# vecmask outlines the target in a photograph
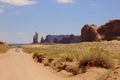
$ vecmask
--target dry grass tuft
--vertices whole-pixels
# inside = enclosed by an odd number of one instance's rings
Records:
[[[108,51],[102,48],[101,45],[104,46],[101,44],[93,43],[95,44],[87,43],[81,43],[79,44],[60,44],[52,45],[48,47],[44,48],[40,47],[42,48],[23,48],[24,51],[30,53],[35,53],[33,57],[37,62],[44,63],[45,66],[49,66],[54,69],[58,71],[65,70],[68,72],[73,73],[71,74],[77,75],[75,74],[85,73],[88,66],[93,67],[100,67],[108,69],[113,68],[114,65],[112,59],[111,54],[113,54],[111,51],[111,53]],[[94,46],[94,47],[91,46],[95,45]]]
[[[4,53],[10,49],[12,47],[8,45],[0,45],[0,53]]]

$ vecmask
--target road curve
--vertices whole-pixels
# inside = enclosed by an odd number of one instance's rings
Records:
[[[35,62],[34,61],[31,56],[30,54],[24,53],[20,48],[20,52],[18,51],[15,50],[17,49],[10,49],[7,53],[3,54],[0,54],[0,80],[65,80],[61,78],[53,73],[49,71],[45,68],[39,64]]]

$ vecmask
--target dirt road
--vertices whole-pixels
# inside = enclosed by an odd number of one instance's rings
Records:
[[[49,71],[45,68],[41,66],[40,65],[40,64],[34,62],[34,60],[30,57],[33,57],[29,54],[25,54],[27,53],[22,52],[21,48],[19,53],[18,51],[17,53],[16,49],[10,49],[7,53],[3,54],[0,54],[0,80],[65,80],[60,78],[60,77]]]
[[[7,53],[1,54],[0,55],[0,80],[96,80],[96,78],[104,74],[106,71],[105,69],[97,68],[93,68],[89,69],[86,73],[74,76],[71,76],[71,74],[64,71],[58,73],[51,71],[52,70],[43,66],[42,65],[42,64],[37,63],[32,59],[32,55],[25,53],[20,49],[20,51],[15,49],[10,49]]]

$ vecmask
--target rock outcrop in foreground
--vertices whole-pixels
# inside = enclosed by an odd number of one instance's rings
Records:
[[[82,28],[81,33],[81,42],[90,42],[95,41],[108,40],[106,41],[115,40],[120,40],[120,19],[115,19],[117,20],[112,20],[107,23],[103,25],[98,28],[97,27],[97,26],[93,24],[91,25],[86,25]]]

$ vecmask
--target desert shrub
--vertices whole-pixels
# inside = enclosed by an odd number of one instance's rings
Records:
[[[120,53],[113,53],[115,54],[111,54],[112,58],[116,59],[120,59]]]
[[[43,59],[44,61],[44,56],[42,55],[36,55],[35,53],[34,58],[38,59],[37,60],[37,62],[42,63]]]
[[[45,66],[49,66],[58,71],[65,70],[68,72],[70,72],[75,75],[80,73],[84,73],[86,71],[86,67],[89,66],[102,67],[107,69],[112,68],[114,64],[113,63],[111,59],[112,59],[111,56],[112,52],[111,54],[109,51],[102,49],[104,48],[98,47],[96,46],[99,44],[95,43],[95,45],[94,43],[95,47],[90,47],[90,46],[94,44],[89,44],[89,47],[88,44],[89,43],[82,43],[80,44],[62,44],[52,45],[48,47],[44,48],[28,48],[23,51],[27,52],[31,52],[34,53],[33,59],[34,57],[39,63],[43,62]],[[88,47],[86,47],[87,45]],[[73,64],[74,63],[76,64]]]
[[[70,62],[66,63],[66,65],[65,70],[68,72],[72,73],[74,75],[85,73],[85,68],[83,67],[79,67],[78,62]]]
[[[49,59],[44,59],[43,62],[44,66],[50,66],[50,64],[48,60]]]
[[[34,53],[34,48],[30,48],[22,47],[24,52],[30,53]]]
[[[95,47],[96,48],[91,48],[86,52],[88,53],[84,53],[82,54],[83,58],[79,61],[79,65],[80,67],[83,66],[91,66],[102,67],[108,69],[108,68],[112,68],[114,65],[112,61],[112,59],[110,55],[111,53],[101,48]]]
[[[75,60],[76,56],[74,53],[70,52],[64,52],[59,54],[58,55],[58,60],[62,62],[73,62]]]
[[[107,80],[107,78],[109,78],[112,72],[112,70],[109,70],[107,71],[102,75],[95,80]]]
[[[0,45],[0,53],[5,53],[3,52],[9,51],[7,50],[11,48],[11,46],[7,45]]]

